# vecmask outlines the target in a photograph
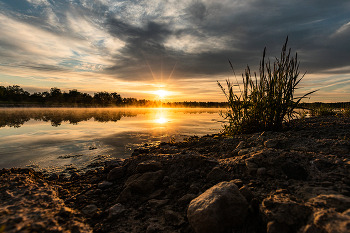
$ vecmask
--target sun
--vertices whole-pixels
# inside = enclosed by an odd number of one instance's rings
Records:
[[[168,95],[168,92],[165,90],[157,90],[159,91],[155,91],[155,94],[159,96],[161,98],[163,98]]]

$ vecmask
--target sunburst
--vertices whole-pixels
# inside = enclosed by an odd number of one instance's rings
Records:
[[[159,91],[155,91],[156,96],[157,94],[162,100],[165,96],[169,95],[169,92],[165,90],[157,90]]]

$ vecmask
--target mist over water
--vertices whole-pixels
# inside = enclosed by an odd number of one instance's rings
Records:
[[[88,108],[9,108],[1,108],[0,113],[0,168],[21,167],[29,166],[37,169],[54,170],[59,167],[73,168],[81,168],[92,162],[112,158],[126,158],[130,156],[134,149],[140,146],[150,146],[169,141],[173,138],[178,141],[186,137],[195,135],[200,136],[208,134],[218,133],[222,127],[222,119],[218,113],[220,109],[184,108],[177,109],[171,108]]]

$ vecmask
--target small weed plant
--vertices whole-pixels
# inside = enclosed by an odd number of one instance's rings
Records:
[[[346,117],[350,117],[350,106],[348,106],[342,110],[343,115]]]
[[[259,78],[255,72],[253,77],[248,65],[244,72],[246,73],[242,74],[243,84],[239,85],[237,78],[236,83],[232,83],[229,79],[226,80],[227,90],[218,82],[219,87],[220,87],[227,99],[229,107],[225,112],[221,112],[222,116],[230,122],[224,126],[224,134],[231,135],[245,133],[256,132],[264,130],[279,130],[283,127],[284,123],[289,121],[294,118],[297,114],[295,110],[302,99],[316,91],[310,92],[300,97],[294,97],[294,92],[305,74],[299,79],[299,64],[296,53],[295,57],[291,57],[291,49],[287,50],[288,37],[287,37],[279,59],[276,56],[276,60],[272,66],[269,60],[265,62],[266,46],[264,50],[262,61],[260,61]],[[238,95],[234,91],[234,86],[239,89]],[[229,60],[230,65],[234,73],[233,66]]]

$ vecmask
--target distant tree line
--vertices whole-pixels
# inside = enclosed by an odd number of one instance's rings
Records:
[[[325,108],[340,109],[349,108],[350,106],[350,102],[342,102],[328,103],[318,102],[314,102],[312,103],[300,103],[299,105],[304,108],[311,109]]]
[[[92,107],[96,106],[101,107],[117,106],[122,107],[126,106],[147,107],[227,107],[225,102],[191,102],[174,102],[162,103],[160,100],[156,101],[141,99],[139,100],[135,98],[122,98],[119,93],[97,92],[92,96],[89,94],[80,92],[75,89],[63,93],[59,88],[55,87],[51,88],[49,92],[36,92],[32,94],[23,90],[19,85],[7,86],[9,87],[0,86],[0,104],[5,105],[32,105],[55,106],[71,106]]]
[[[188,107],[193,108],[197,107],[208,108],[224,108],[228,106],[227,103],[228,102],[205,102],[189,101],[185,101],[183,102],[170,102],[164,103],[163,102],[162,107]]]

